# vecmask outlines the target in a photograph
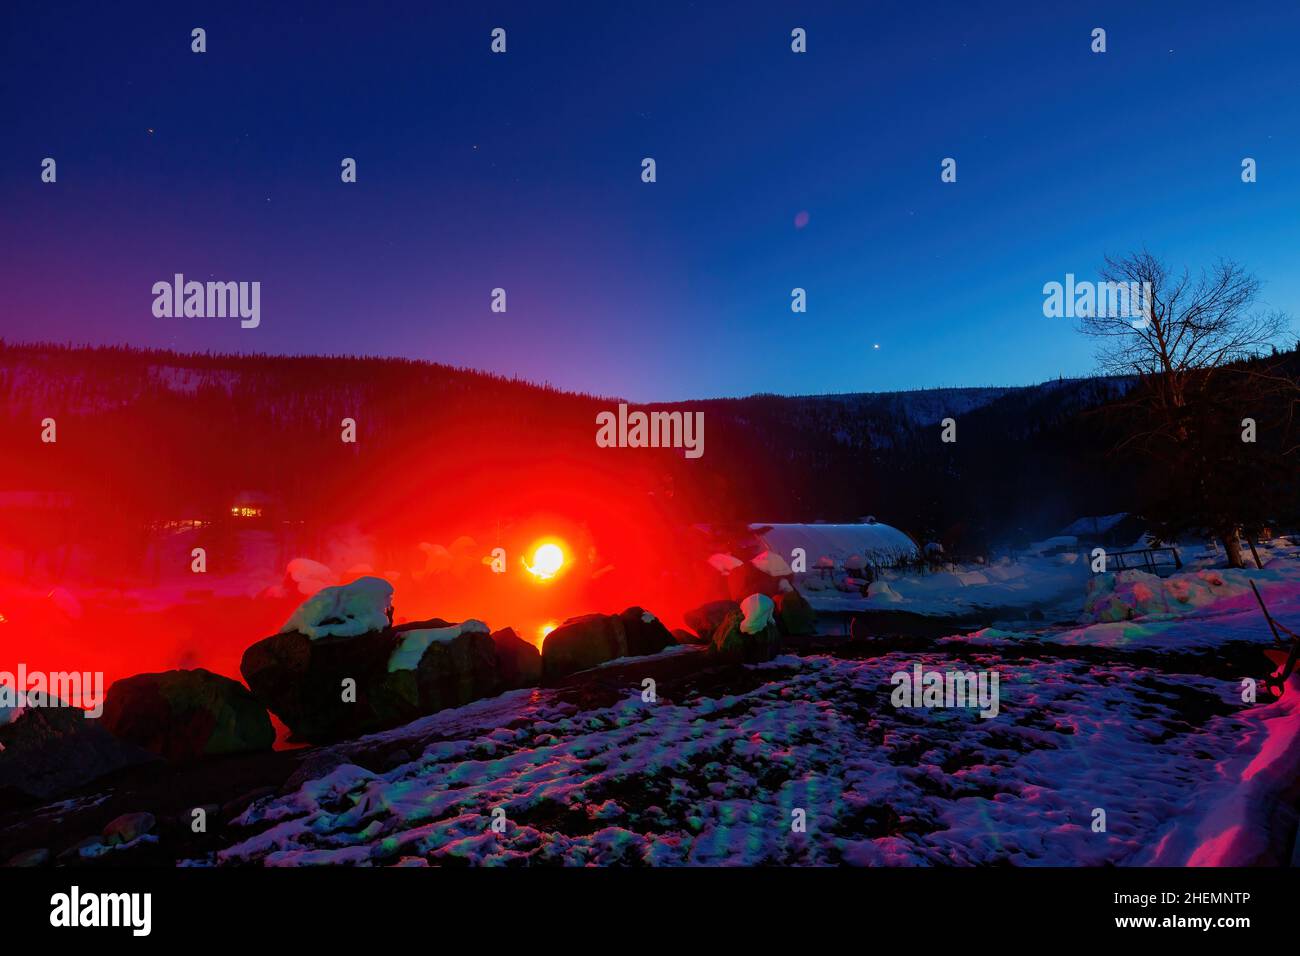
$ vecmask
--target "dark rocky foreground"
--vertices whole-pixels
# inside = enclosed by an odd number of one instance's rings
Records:
[[[363,578],[347,586],[325,589],[305,601],[282,632],[257,642],[245,651],[241,669],[248,686],[202,669],[135,675],[110,687],[101,721],[87,719],[78,709],[28,707],[0,731],[0,860],[20,865],[166,863],[202,855],[232,840],[231,823],[255,800],[290,789],[330,769],[313,748],[273,753],[272,712],[292,731],[292,741],[318,745],[356,739],[512,690],[545,686],[585,707],[624,689],[624,670],[632,666],[643,680],[660,676],[671,682],[704,668],[770,660],[781,647],[780,623],[810,630],[813,622],[805,601],[789,597],[779,605],[758,594],[745,606],[727,603],[720,611],[716,632],[705,626],[684,638],[693,645],[688,656],[660,659],[653,656],[679,647],[677,638],[652,614],[636,606],[615,615],[593,614],[567,620],[549,635],[543,654],[508,628],[492,633],[479,621],[456,623],[435,619],[392,626],[391,587],[379,578]],[[380,767],[409,755],[360,741],[357,758]]]
[[[179,765],[157,761],[120,770],[54,804],[35,800],[0,810],[0,846],[19,862],[95,867],[205,861],[222,863],[287,862],[232,847],[258,847],[284,807],[298,807],[309,792],[320,834],[286,855],[302,864],[342,840],[378,866],[414,859],[450,866],[478,860],[465,835],[433,851],[364,836],[389,814],[410,813],[408,786],[434,784],[420,801],[466,800],[483,812],[557,759],[546,752],[572,750],[573,764],[558,779],[587,792],[576,804],[547,798],[511,811],[510,831],[499,839],[507,861],[547,863],[580,861],[636,864],[649,844],[671,862],[859,863],[1044,861],[1118,863],[1150,840],[1173,801],[1191,797],[1189,779],[1209,774],[1231,753],[1250,716],[1224,697],[1259,648],[1229,645],[1208,656],[1029,643],[995,652],[955,640],[920,646],[916,635],[880,635],[874,639],[819,636],[801,642],[811,657],[789,655],[757,666],[727,660],[701,646],[602,665],[557,679],[550,687],[480,702],[494,707],[469,720],[426,718],[381,734],[289,751],[223,755]],[[1012,691],[1002,720],[989,722],[896,711],[888,705],[887,674],[920,659],[930,666],[999,667],[1009,688],[1024,687],[1036,701],[1026,708]],[[1048,779],[1058,787],[1056,813],[1085,820],[1097,786],[1115,813],[1112,838],[1089,839],[1086,826],[1070,826],[1056,835],[1035,809]],[[781,815],[781,794],[793,794],[817,818],[818,839],[756,848],[753,839]],[[343,823],[365,803],[354,788],[361,777],[384,778],[389,809],[375,808],[370,823]],[[608,842],[596,858],[571,855],[611,832],[642,835],[628,845]],[[1092,742],[1123,744],[1124,765],[1099,765]],[[984,814],[1001,807],[994,844],[980,846]],[[668,854],[679,833],[694,831],[693,851],[684,859]],[[435,826],[455,827],[467,810],[457,802]],[[648,678],[666,711],[639,703]],[[193,809],[206,811],[207,832],[193,832]],[[418,816],[392,832],[417,834],[425,829]],[[600,752],[611,733],[623,741],[615,753]],[[1044,779],[1045,760],[1064,776]],[[481,819],[462,828],[468,835],[486,827]],[[1081,773],[1067,785],[1077,758]],[[1140,823],[1126,817],[1141,806]]]
[[[115,766],[87,762],[97,779],[57,778],[35,793],[29,780],[0,792],[0,858],[18,866],[477,865],[1177,864],[1222,859],[1282,863],[1295,840],[1293,748],[1280,742],[1295,721],[1295,699],[1243,707],[1239,683],[1264,662],[1250,613],[1096,627],[1081,644],[1079,629],[1041,627],[1012,632],[887,613],[855,617],[840,635],[817,632],[800,597],[788,593],[712,603],[687,615],[690,631],[670,632],[643,608],[571,619],[550,635],[544,655],[509,631],[490,633],[478,622],[423,621],[393,628],[385,614],[321,601],[301,627],[254,644],[244,662],[249,686],[198,671],[142,675],[114,686],[104,722],[37,709],[0,729],[0,767],[56,752],[77,768],[75,745],[123,762]],[[892,675],[918,667],[1001,673],[998,719],[952,710],[919,710],[891,701]],[[1239,807],[1250,840],[1201,842],[1205,807]],[[308,746],[268,751],[263,706],[286,718]],[[1110,829],[1098,834],[1089,824],[1097,806],[1110,813]],[[807,834],[790,830],[791,812],[807,815]],[[338,685],[350,679],[356,702],[342,702]]]
[[[232,822],[256,800],[296,790],[304,781],[325,773],[340,760],[331,747],[306,747],[290,750],[228,754],[177,764],[142,756],[142,761],[66,791],[53,804],[9,790],[0,797],[0,857],[14,864],[88,866],[167,866],[218,851],[247,833]],[[737,664],[711,664],[704,648],[589,670],[557,679],[552,689],[561,700],[584,710],[610,706],[647,678],[655,680],[664,694],[681,694],[693,689],[720,691],[750,686],[759,680]],[[379,773],[414,756],[410,744],[393,744],[378,737],[347,743],[347,761]],[[105,833],[116,820],[147,814],[143,838],[114,849]],[[194,832],[194,810],[204,810],[207,832]],[[95,855],[83,855],[79,849],[101,845],[107,849]]]

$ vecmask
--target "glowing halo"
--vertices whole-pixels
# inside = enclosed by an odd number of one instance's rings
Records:
[[[538,546],[535,551],[531,563],[525,561],[524,565],[527,570],[536,577],[542,580],[548,580],[554,578],[562,569],[565,563],[565,556],[562,548],[553,542],[547,542]]]

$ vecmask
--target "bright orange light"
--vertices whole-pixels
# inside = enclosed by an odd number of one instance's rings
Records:
[[[560,571],[564,564],[565,558],[563,550],[557,544],[549,542],[541,545],[535,551],[531,565],[525,562],[525,566],[528,571],[540,579],[545,580],[552,578]]]
[[[537,644],[540,649],[546,637],[558,627],[558,622],[551,620],[539,626],[537,634],[538,634]]]

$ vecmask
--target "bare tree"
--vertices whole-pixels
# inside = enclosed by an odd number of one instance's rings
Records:
[[[1285,314],[1253,312],[1261,287],[1261,281],[1231,260],[1223,260],[1194,279],[1185,268],[1180,276],[1173,274],[1161,260],[1145,251],[1118,258],[1107,257],[1101,276],[1103,282],[1146,290],[1140,300],[1140,315],[1102,314],[1106,309],[1081,318],[1081,331],[1100,340],[1098,359],[1103,372],[1160,378],[1158,395],[1174,409],[1186,404],[1188,380],[1198,372],[1215,371],[1267,349],[1289,326]]]
[[[1290,380],[1244,362],[1265,352],[1289,327],[1285,314],[1255,310],[1262,283],[1232,260],[1222,260],[1194,278],[1186,268],[1177,275],[1153,254],[1144,251],[1117,258],[1107,257],[1100,279],[1112,290],[1108,302],[1118,301],[1113,291],[1137,290],[1139,295],[1126,297],[1137,309],[1098,309],[1080,318],[1081,331],[1099,340],[1098,361],[1103,372],[1137,376],[1141,383],[1122,404],[1129,413],[1127,436],[1119,446],[1134,445],[1167,462],[1194,466],[1184,479],[1207,489],[1205,472],[1212,467],[1207,453],[1208,409],[1221,404],[1225,393],[1248,393],[1261,399],[1295,387]],[[1213,532],[1222,538],[1231,564],[1241,566],[1238,530],[1232,520],[1223,518]]]

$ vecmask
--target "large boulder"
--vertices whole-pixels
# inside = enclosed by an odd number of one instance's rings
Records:
[[[713,636],[712,650],[720,659],[730,662],[758,663],[772,659],[780,650],[780,635],[774,619],[775,605],[771,598],[762,594],[754,594],[746,598],[737,609],[728,615]]]
[[[678,643],[671,632],[656,616],[640,607],[634,606],[623,611],[619,616],[623,626],[626,639],[626,648],[623,656],[641,656],[655,654]]]
[[[458,706],[499,692],[501,685],[496,649],[485,625],[475,620],[457,624],[434,619],[348,637],[324,637],[314,640],[301,633],[276,634],[246,649],[240,669],[251,690],[289,727],[295,739],[316,742],[342,739],[391,727],[448,707]]]
[[[720,600],[707,603],[684,613],[684,622],[692,630],[706,643],[711,641],[719,626],[734,611],[739,610],[739,604],[732,600]]]
[[[415,705],[421,715],[468,703],[500,692],[502,683],[496,645],[486,624],[475,619],[459,624],[451,624],[442,621],[430,622],[433,626],[406,624],[394,629],[400,640],[388,664],[388,684],[406,686],[406,675],[414,674],[416,694]]]
[[[503,690],[536,686],[540,683],[542,667],[540,651],[535,645],[520,638],[512,628],[508,627],[491,633],[491,637],[496,647],[497,661]]]
[[[413,705],[380,692],[395,641],[392,631],[377,631],[357,636],[313,639],[297,632],[277,634],[251,645],[242,656],[240,671],[250,689],[289,728],[296,740],[325,741],[356,735],[396,724],[413,716]],[[345,701],[345,688],[355,688],[355,701]]]
[[[155,755],[129,742],[118,740],[94,719],[89,719],[79,708],[59,706],[35,706],[24,700],[24,706],[0,710],[0,804],[52,799],[116,770],[158,759]]]
[[[642,656],[656,653],[677,643],[666,627],[652,614],[639,607],[630,607],[618,615],[591,614],[567,620],[546,636],[542,651],[542,674],[544,682],[551,682],[575,672],[591,668],[610,660],[628,656]]]
[[[384,579],[369,576],[358,578],[347,585],[324,587],[303,602],[280,630],[281,633],[300,633],[312,639],[327,637],[354,637],[384,629],[392,624],[392,585]]]
[[[565,620],[546,636],[541,652],[542,660],[543,682],[550,682],[578,671],[587,669],[624,655],[626,640],[621,621],[616,615],[590,614]]]
[[[391,626],[391,587],[380,578],[363,578],[323,599],[318,594],[303,604],[282,631],[247,648],[240,669],[250,689],[291,729],[294,739],[318,742],[352,737],[401,724],[430,713],[498,693],[502,684],[496,647],[485,624],[473,620],[458,624],[436,619]]]
[[[117,681],[108,690],[102,719],[104,727],[118,739],[129,741],[169,760],[182,761],[209,755],[270,750],[276,735],[266,708],[240,683],[202,669],[143,674]]]
[[[782,592],[775,597],[777,624],[782,634],[788,636],[806,636],[816,634],[816,613],[809,602],[796,590]]]

